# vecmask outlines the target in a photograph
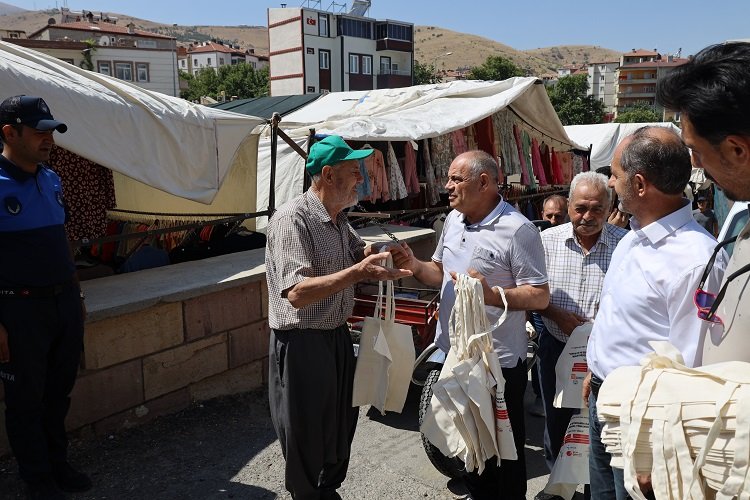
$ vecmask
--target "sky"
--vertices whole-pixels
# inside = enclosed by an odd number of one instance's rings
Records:
[[[681,47],[683,56],[694,53],[710,44],[738,38],[750,39],[750,0],[629,0],[625,1],[557,0],[514,1],[496,0],[373,0],[369,16],[378,19],[391,19],[410,22],[419,25],[430,25],[485,37],[521,50],[558,45],[595,45],[623,52],[634,48],[655,49],[664,54],[675,54]],[[279,7],[281,3],[262,0],[215,0],[202,4],[181,0],[1,0],[5,3],[32,10],[36,10],[66,6],[72,10],[88,10],[125,14],[166,24],[195,25],[267,25],[266,8]],[[286,0],[288,8],[303,5],[324,10],[341,10],[332,0],[313,2],[298,0]],[[350,3],[345,0],[337,0],[337,4]]]

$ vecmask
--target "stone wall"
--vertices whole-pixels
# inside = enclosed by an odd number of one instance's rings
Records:
[[[253,390],[266,383],[269,332],[267,316],[267,288],[264,280],[181,301],[158,304],[143,310],[87,323],[85,329],[84,352],[78,378],[72,394],[72,405],[66,422],[69,430],[92,431],[98,435],[141,424],[157,417],[184,409],[192,402]],[[4,405],[0,402],[2,429],[0,433],[0,456],[9,451],[4,429]],[[0,401],[4,398],[0,384]]]
[[[159,416],[180,411],[193,402],[252,390],[266,384],[269,334],[268,317],[268,292],[265,278],[264,249],[239,253],[92,280],[83,283],[89,314],[85,328],[84,351],[77,381],[71,396],[72,402],[66,423],[69,430],[102,435],[148,422]],[[391,231],[410,244],[418,257],[427,261],[434,250],[435,239],[433,230],[389,226]],[[0,456],[9,452],[4,421],[3,387],[0,383]],[[367,228],[359,232],[368,243],[384,240],[378,228]]]

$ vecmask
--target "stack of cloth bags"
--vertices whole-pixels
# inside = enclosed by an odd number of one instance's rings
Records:
[[[724,362],[697,368],[687,368],[678,350],[667,342],[650,342],[655,352],[642,359],[641,366],[618,368],[606,377],[597,397],[598,418],[604,423],[601,440],[613,457],[612,466],[624,469],[625,485],[632,499],[646,500],[638,487],[637,476],[650,474],[655,497],[659,499],[750,499],[750,364],[742,362]]]

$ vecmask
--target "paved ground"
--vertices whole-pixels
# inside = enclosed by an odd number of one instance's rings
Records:
[[[283,487],[283,459],[270,422],[266,396],[262,391],[208,402],[140,427],[102,438],[91,437],[76,439],[71,446],[71,460],[91,474],[96,487],[88,493],[71,497],[77,499],[290,499]],[[340,492],[344,499],[450,499],[465,498],[466,492],[460,481],[449,481],[431,466],[421,447],[417,425],[418,388],[412,386],[404,413],[381,416],[375,411],[361,410],[348,477]],[[528,498],[532,498],[546,483],[546,473],[542,451],[542,419],[527,415]],[[0,499],[22,498],[22,487],[15,478],[15,462],[7,458],[0,461]]]

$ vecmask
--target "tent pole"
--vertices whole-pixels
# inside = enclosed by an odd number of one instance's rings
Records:
[[[271,119],[271,164],[269,186],[269,208],[268,206],[269,218],[275,211],[275,185],[277,161],[278,129],[278,125],[281,119],[280,115],[274,112]]]
[[[311,176],[307,174],[307,171],[305,167],[303,177],[303,193],[307,191],[311,185],[311,180],[312,182]],[[310,128],[306,147],[309,155],[310,149],[314,142],[315,130],[314,128]]]

